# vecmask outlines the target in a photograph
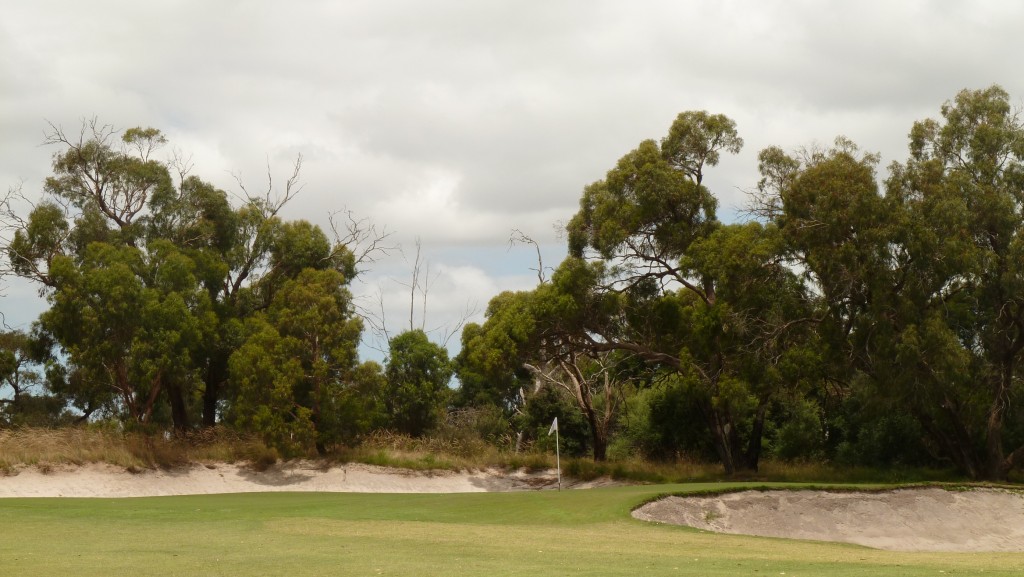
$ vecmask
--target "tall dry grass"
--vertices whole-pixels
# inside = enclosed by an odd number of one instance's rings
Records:
[[[330,457],[335,460],[419,470],[438,469],[465,470],[507,466],[507,456],[502,450],[476,437],[468,436],[437,435],[417,438],[387,431],[378,431],[368,435],[355,447],[336,447]]]
[[[108,427],[87,426],[52,429],[30,428],[0,430],[0,475],[12,473],[24,466],[48,467],[94,463],[105,463],[132,470],[227,462],[245,462],[259,471],[279,461],[279,455],[257,437],[218,427],[171,438],[115,430]],[[324,457],[325,462],[353,462],[416,470],[479,470],[488,468],[537,471],[555,467],[555,455],[531,450],[516,453],[508,442],[497,446],[477,436],[450,430],[419,438],[382,431],[369,435],[356,447],[337,447]],[[892,468],[882,469],[837,467],[824,463],[798,463],[764,460],[759,471],[736,474],[728,480],[740,481],[893,483],[961,480],[954,472],[912,468]],[[597,463],[587,459],[562,458],[563,474],[583,481],[607,476],[621,481],[644,483],[678,483],[727,480],[721,465],[681,460],[667,463],[633,458]]]
[[[63,465],[80,465],[92,463],[105,463],[131,470],[151,468],[163,468],[199,463],[251,461],[258,464],[277,460],[277,455],[257,439],[220,428],[207,429],[183,436],[167,438],[134,432],[125,432],[99,427],[68,427],[55,429],[23,428],[0,430],[0,472],[10,472],[21,466],[49,467]]]

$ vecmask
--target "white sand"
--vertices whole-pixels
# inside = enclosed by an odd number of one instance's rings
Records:
[[[875,548],[900,551],[1024,551],[1024,494],[997,489],[979,489],[967,491],[949,491],[937,488],[889,491],[879,493],[802,491],[749,491],[709,497],[670,497],[647,504],[633,512],[634,517],[645,520],[689,526],[715,532],[853,543]]]
[[[448,471],[418,472],[355,464],[324,468],[308,461],[275,466],[263,472],[256,472],[243,466],[233,464],[199,465],[170,470],[149,470],[133,474],[121,468],[99,463],[75,467],[20,468],[12,475],[0,476],[0,497],[129,497],[196,494],[284,491],[321,492],[442,493],[555,489],[557,485],[556,471],[506,473],[493,470],[472,472],[452,472]],[[563,479],[563,488],[583,488],[611,484],[607,479],[588,483],[576,483]]]

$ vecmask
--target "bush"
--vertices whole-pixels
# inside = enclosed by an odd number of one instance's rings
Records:
[[[523,413],[514,418],[514,426],[523,432],[525,440],[531,442],[534,449],[554,453],[556,437],[548,434],[553,418],[558,417],[560,450],[562,455],[580,457],[587,455],[590,448],[590,430],[580,411],[563,390],[552,387],[545,387],[529,398]]]
[[[820,459],[823,454],[823,443],[824,439],[821,418],[821,410],[818,404],[813,399],[799,398],[786,403],[783,413],[776,418],[779,424],[775,432],[775,438],[772,449],[773,455],[777,458],[788,461],[799,460],[803,461]]]
[[[681,379],[672,379],[656,386],[649,394],[649,431],[643,435],[646,443],[644,457],[665,460],[677,460],[683,456],[698,460],[717,461],[717,455],[703,414],[699,405],[699,391],[694,390],[693,384]]]

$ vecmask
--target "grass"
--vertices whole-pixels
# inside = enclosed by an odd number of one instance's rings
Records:
[[[584,491],[430,495],[317,494],[258,494],[119,499],[0,499],[0,575],[293,575],[634,575],[818,575],[822,576],[919,575],[1018,575],[1024,572],[1024,559],[1018,554],[893,553],[846,545],[714,534],[686,528],[641,523],[629,517],[630,509],[666,493],[719,492],[748,487],[808,487],[794,482],[778,486],[770,481],[812,480],[820,485],[853,482],[889,483],[957,480],[946,471],[908,470],[836,469],[820,464],[765,463],[760,473],[722,483],[720,467],[693,463],[658,464],[635,460],[597,464],[585,459],[563,459],[563,472],[584,479],[606,476],[655,484]],[[221,431],[183,439],[166,439],[99,428],[0,431],[0,469],[33,465],[45,470],[55,465],[106,462],[129,469],[173,466],[190,462],[249,462],[260,468],[278,457],[257,440]],[[513,455],[477,441],[454,438],[414,439],[380,433],[356,448],[338,451],[331,459],[414,469],[553,468],[553,456],[534,453]]]
[[[68,427],[57,429],[26,428],[0,431],[0,475],[14,473],[19,466],[37,466],[44,470],[56,466],[103,462],[133,470],[152,468],[169,468],[190,463],[247,462],[255,469],[262,470],[279,460],[279,455],[256,438],[220,428],[199,431],[184,438],[165,439],[161,436],[119,431],[106,427]],[[556,467],[554,455],[534,452],[516,453],[502,450],[477,438],[446,435],[418,438],[381,432],[366,438],[358,447],[339,447],[326,457],[326,463],[350,462],[417,470],[476,470],[489,468],[537,471]],[[731,480],[753,481],[847,483],[955,482],[962,479],[950,471],[898,467],[882,469],[838,467],[820,463],[795,463],[764,460],[759,472],[735,475]],[[562,458],[563,472],[568,476],[582,480],[610,477],[620,481],[661,484],[720,481],[724,476],[720,465],[695,462],[660,463],[634,459],[596,463],[589,459]]]
[[[161,467],[166,468],[192,463],[204,463],[249,461],[258,467],[277,460],[276,454],[257,439],[218,428],[200,431],[187,437],[166,439],[162,436],[128,433],[100,427],[66,427],[57,429],[24,428],[16,429],[0,429],[0,476],[20,466],[37,466],[44,470],[61,465],[80,465],[90,463],[106,463],[132,470]]]
[[[1024,562],[1020,554],[895,553],[847,545],[714,534],[686,528],[644,523],[628,517],[631,508],[660,494],[729,489],[743,484],[701,484],[621,487],[584,491],[426,495],[350,494],[258,494],[120,499],[0,499],[0,575],[74,575],[83,577],[132,574],[249,576],[270,575],[470,575],[505,576],[604,575],[703,576],[770,575],[859,576],[1020,575]]]

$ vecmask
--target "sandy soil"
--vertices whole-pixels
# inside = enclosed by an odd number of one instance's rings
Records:
[[[900,551],[1024,551],[1024,494],[995,489],[980,489],[968,491],[949,491],[937,488],[901,490],[877,493],[804,491],[749,491],[709,497],[671,497],[647,504],[633,512],[634,517],[649,521],[685,525],[714,532],[853,543],[875,548]]]
[[[0,476],[0,497],[129,497],[198,494],[283,491],[413,493],[442,493],[555,489],[557,485],[556,470],[537,473],[515,472],[509,473],[492,470],[472,472],[418,472],[355,464],[326,468],[312,463],[301,462],[275,466],[263,472],[257,472],[236,464],[199,465],[171,470],[153,470],[131,473],[122,468],[100,464],[93,464],[76,467],[21,468],[12,475]],[[586,488],[610,484],[609,479],[583,483],[563,479],[562,488]]]

